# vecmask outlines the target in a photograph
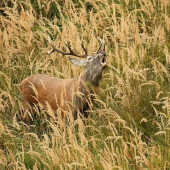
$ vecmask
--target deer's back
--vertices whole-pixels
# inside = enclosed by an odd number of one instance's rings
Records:
[[[45,107],[48,102],[52,108],[52,109],[56,110],[58,107],[59,106],[65,110],[65,103],[71,103],[73,102],[74,84],[76,83],[76,79],[75,78],[69,79],[62,79],[55,77],[54,77],[47,75],[41,74],[37,74],[24,79],[21,84],[21,88],[22,94],[24,101],[30,104],[31,105],[37,104],[39,102]]]

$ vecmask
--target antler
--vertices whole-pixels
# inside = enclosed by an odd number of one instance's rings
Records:
[[[105,50],[105,41],[102,39],[98,37],[97,37],[101,42],[100,46],[97,52],[97,54],[101,52],[102,51],[106,51]],[[102,45],[103,46],[102,50],[101,49]]]
[[[71,55],[84,58],[87,57],[88,53],[87,55],[87,51],[82,43],[81,44],[82,47],[85,53],[86,54],[78,54],[74,52],[71,48],[71,45],[69,44],[65,41],[65,43],[67,47],[69,50],[69,52],[65,52],[58,49],[50,42],[53,49],[52,51],[47,54],[51,54],[56,51],[57,52],[58,52],[64,55]]]

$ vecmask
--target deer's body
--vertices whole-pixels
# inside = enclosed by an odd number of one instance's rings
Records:
[[[60,109],[61,115],[65,118],[67,112],[71,111],[73,116],[76,117],[77,112],[79,111],[86,117],[87,114],[86,111],[88,107],[92,93],[98,89],[100,79],[102,78],[102,72],[106,65],[106,55],[104,50],[92,56],[87,56],[87,59],[85,60],[70,59],[74,64],[79,65],[84,65],[85,69],[84,73],[79,78],[62,79],[43,74],[33,75],[29,77],[24,79],[21,83],[21,90],[23,98],[23,104],[26,111],[25,116],[26,121],[30,123],[33,119],[34,116],[33,109],[35,106],[39,106],[45,110],[49,105],[54,112]],[[69,49],[71,54],[75,55],[70,48]],[[55,48],[53,51],[62,52],[56,49]],[[65,53],[67,55],[69,54]]]
[[[24,103],[24,108],[28,110],[29,110],[36,105],[38,106],[41,105],[45,110],[48,103],[51,107],[54,112],[58,109],[60,109],[62,113],[62,117],[65,117],[64,113],[66,110],[66,112],[71,110],[75,116],[78,110],[82,112],[84,112],[87,107],[87,101],[89,98],[92,91],[86,84],[83,80],[82,78],[78,78],[62,79],[43,74],[37,74],[24,79],[21,83],[21,89]],[[30,122],[32,118],[31,119],[30,115],[26,115],[25,119],[29,122]]]

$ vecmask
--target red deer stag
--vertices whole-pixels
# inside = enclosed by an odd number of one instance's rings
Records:
[[[79,111],[82,115],[82,116],[87,117],[87,112],[89,101],[92,97],[94,92],[98,89],[100,80],[101,80],[103,71],[107,66],[106,60],[105,45],[104,40],[100,39],[101,40],[101,44],[96,54],[94,55],[88,55],[86,50],[82,44],[83,51],[84,49],[85,54],[76,54],[71,48],[71,46],[66,43],[66,45],[70,52],[65,52],[58,49],[52,44],[51,45],[53,49],[49,54],[50,54],[56,51],[64,55],[70,55],[78,57],[86,58],[87,59],[70,58],[71,62],[76,65],[81,66],[85,66],[84,73],[77,78],[63,79],[43,74],[39,74],[33,75],[24,79],[21,83],[21,90],[23,99],[23,103],[25,111],[24,116],[23,116],[27,123],[31,123],[35,115],[35,108],[38,107],[45,109],[47,108],[47,105],[50,106],[53,111],[60,112],[61,116],[65,119],[67,113],[71,111],[73,116],[76,117]]]

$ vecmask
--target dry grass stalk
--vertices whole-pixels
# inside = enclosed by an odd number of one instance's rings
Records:
[[[7,1],[3,0],[0,3],[0,62],[0,169],[104,169],[168,169],[170,166],[170,150],[164,146],[170,143],[169,139],[170,135],[169,75],[170,27],[169,0],[152,1],[144,0],[131,1],[125,0],[120,3],[116,1],[100,0],[95,1],[87,0],[77,2],[69,1],[53,1],[47,0],[43,2],[39,0],[32,2],[28,0],[24,1],[12,0]],[[72,120],[69,127],[65,127],[62,120],[56,118],[50,107],[47,112],[42,112],[38,117],[34,125],[28,126],[21,122],[17,122],[15,115],[19,115],[19,111],[23,108],[19,88],[21,80],[29,75],[37,73],[43,73],[63,78],[74,77],[78,77],[81,71],[71,64],[59,54],[59,58],[53,53],[50,58],[46,55],[50,48],[47,38],[49,34],[54,41],[54,44],[64,50],[65,46],[64,39],[69,40],[73,49],[77,51],[82,51],[80,41],[84,43],[90,53],[95,52],[96,48],[99,44],[96,38],[98,36],[103,38],[106,42],[107,46],[109,67],[103,77],[104,81],[101,82],[101,96],[98,96],[95,102],[95,107],[91,108],[89,112],[90,116],[86,127],[80,118],[75,122]]]

